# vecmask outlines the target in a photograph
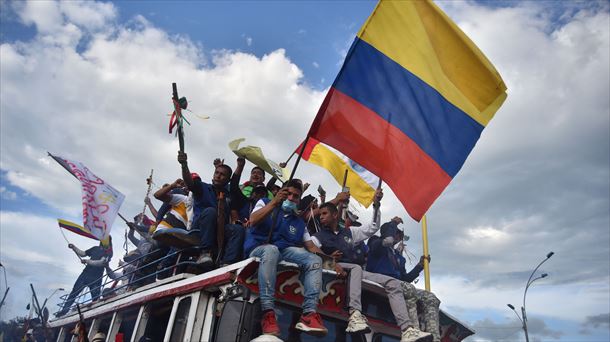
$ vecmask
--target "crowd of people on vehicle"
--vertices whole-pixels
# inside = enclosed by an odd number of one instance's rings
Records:
[[[145,202],[154,216],[154,221],[141,213],[129,224],[129,239],[137,249],[125,255],[114,272],[107,266],[113,254],[112,240],[84,251],[71,244],[69,246],[86,265],[58,315],[66,314],[83,288],[88,286],[93,301],[100,297],[104,268],[111,279],[115,279],[123,292],[175,274],[181,247],[164,244],[162,239],[155,239],[165,232],[184,232],[194,243],[196,253],[189,264],[203,272],[225,266],[255,256],[259,261],[258,277],[259,295],[262,314],[261,326],[263,334],[280,335],[275,312],[275,286],[278,263],[284,261],[297,264],[302,276],[303,293],[302,316],[294,328],[310,335],[323,336],[328,333],[317,310],[322,282],[323,264],[332,265],[338,277],[347,279],[349,318],[346,333],[365,333],[370,331],[366,317],[362,314],[361,293],[362,280],[369,280],[379,284],[385,289],[394,318],[402,332],[401,341],[440,341],[439,322],[439,300],[433,293],[417,289],[411,284],[423,269],[424,255],[410,272],[406,271],[406,260],[403,254],[404,234],[399,225],[403,222],[398,216],[380,226],[379,206],[384,192],[377,188],[373,205],[375,212],[373,221],[367,224],[357,223],[357,217],[347,210],[349,191],[340,192],[333,200],[326,201],[324,189],[319,188],[320,200],[311,195],[301,197],[310,184],[292,178],[280,187],[274,177],[265,185],[265,171],[257,166],[252,167],[248,181],[240,184],[246,161],[238,157],[235,170],[218,158],[214,162],[214,172],[209,183],[190,170],[186,153],[178,152],[178,161],[181,168],[181,178],[164,185],[153,196],[163,203],[158,212],[148,197]]]

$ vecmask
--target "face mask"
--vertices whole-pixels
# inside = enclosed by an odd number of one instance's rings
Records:
[[[284,200],[284,201],[282,204],[282,210],[287,213],[296,212],[297,208],[297,204],[293,202],[288,200]]]

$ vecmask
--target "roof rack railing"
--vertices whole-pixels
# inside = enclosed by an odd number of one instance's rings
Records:
[[[124,274],[116,279],[113,279],[106,274],[83,286],[79,294],[75,296],[74,301],[67,310],[68,312],[75,308],[77,304],[81,306],[93,302],[93,297],[89,286],[93,286],[101,280],[100,293],[100,297],[109,297],[116,294],[122,289],[129,288],[137,288],[146,285],[146,280],[152,279],[156,279],[158,274],[163,274],[171,270],[173,275],[175,275],[180,266],[197,265],[192,261],[181,261],[180,256],[185,252],[201,250],[201,246],[193,246],[180,249],[171,250],[165,255],[148,261],[147,258],[163,252],[159,249],[155,249],[144,255],[123,264],[112,271],[113,273],[130,266],[135,266],[134,269]],[[155,268],[153,272],[141,272],[148,268],[159,264],[164,260],[175,257],[178,256],[172,264],[160,269]],[[69,297],[69,294],[65,294],[59,297],[63,301],[56,305],[60,308],[58,312],[62,309]],[[129,277],[129,281],[119,286],[112,286],[105,288],[106,285],[120,281]],[[80,294],[85,287],[89,289]]]

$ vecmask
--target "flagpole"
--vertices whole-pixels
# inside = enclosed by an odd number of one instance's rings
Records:
[[[126,223],[129,223],[129,221],[118,212],[117,211],[117,215]]]
[[[289,162],[296,153],[296,151],[293,151],[291,155],[289,157],[285,162],[285,164],[288,164]]]
[[[428,245],[427,226],[427,218],[425,214],[422,218],[422,237],[423,247],[424,263],[424,267],[425,287],[426,291],[430,291],[430,278],[429,263],[427,258],[429,255]]]
[[[345,204],[341,203],[339,206],[340,216],[343,220],[345,222],[346,222],[347,216],[347,204]],[[343,179],[341,192],[344,192],[347,180],[349,169],[346,168]]]
[[[299,152],[298,156],[292,171],[288,181],[292,180],[296,171],[300,161],[302,158],[302,154],[303,154],[307,144],[310,137],[311,136],[307,135],[305,140],[304,141],[300,151]]]
[[[307,143],[309,139],[309,134],[308,134],[305,139],[299,153],[293,169],[288,180],[284,183],[284,185],[286,184],[293,179],[293,178],[303,154]],[[267,243],[270,243],[273,232],[273,230],[277,222],[277,211],[274,210],[273,214],[272,215],[272,223],[267,239]]]
[[[150,175],[147,179],[148,186],[145,198],[145,202],[146,202],[146,198],[148,198],[152,189],[152,181],[153,173],[154,169],[151,169],[151,171]],[[147,204],[145,203],[141,214],[140,221],[139,223],[142,224],[144,219]]]
[[[61,227],[59,227],[60,232],[64,239],[69,245],[71,244],[68,240],[63,231]],[[74,254],[78,257],[79,261],[81,261],[82,263],[82,259],[78,254]]]
[[[373,218],[373,222],[375,223],[377,222],[377,218],[379,214],[380,203],[378,201],[377,202],[375,197],[375,202],[373,203],[374,211]],[[379,177],[378,187],[377,185],[377,190],[380,190],[381,188],[382,183],[382,179],[380,178]]]

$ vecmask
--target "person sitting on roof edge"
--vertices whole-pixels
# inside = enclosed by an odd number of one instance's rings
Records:
[[[336,267],[336,272],[340,275],[344,274],[345,270],[349,271],[348,281],[349,297],[348,307],[350,316],[346,332],[353,333],[366,333],[370,332],[366,319],[362,314],[361,295],[362,279],[371,280],[383,286],[387,294],[394,317],[402,332],[401,342],[422,341],[427,338],[431,339],[431,334],[418,331],[417,316],[411,317],[407,311],[399,280],[382,274],[363,271],[361,266],[362,256],[357,254],[356,245],[374,235],[380,229],[377,221],[364,226],[353,226],[342,229],[339,224],[339,215],[337,207],[329,202],[320,206],[320,221],[324,228],[311,239],[326,253],[339,258]],[[380,188],[375,195],[375,201],[379,202],[384,195]]]
[[[414,317],[418,312],[417,308],[420,307],[422,311],[419,316],[419,321],[421,330],[432,333],[434,342],[440,342],[439,311],[440,301],[434,293],[416,288],[411,284],[419,275],[423,269],[424,259],[427,257],[421,256],[418,264],[416,264],[410,272],[406,273],[406,260],[402,253],[404,249],[404,233],[398,225],[403,222],[401,218],[395,217],[391,221],[384,224],[381,229],[383,239],[373,239],[369,242],[371,246],[375,246],[376,250],[385,249],[391,249],[393,256],[397,262],[393,272],[387,274],[402,280],[401,284],[408,311]],[[375,253],[370,263],[370,267],[377,268],[383,263],[394,267],[395,264],[385,258],[379,259],[379,253]],[[384,256],[391,257],[390,251],[382,254]],[[430,262],[430,255],[426,258]],[[384,273],[389,271],[381,269]],[[383,242],[385,239],[385,248]]]
[[[251,226],[247,231],[244,247],[244,251],[246,256],[259,258],[258,282],[262,316],[261,326],[263,334],[280,336],[280,331],[276,318],[274,308],[274,297],[278,263],[283,260],[298,265],[302,275],[304,291],[303,312],[295,328],[303,332],[318,336],[324,336],[329,331],[324,327],[320,315],[316,312],[322,281],[322,259],[317,255],[311,252],[322,253],[313,243],[305,226],[305,222],[297,215],[296,210],[302,194],[302,183],[294,178],[286,183],[284,188],[271,200],[264,198],[257,203],[250,217]]]
[[[404,234],[398,225],[402,223],[402,219],[398,217],[394,217],[391,221],[384,223],[381,228],[381,237],[374,236],[368,241],[369,249],[369,256],[367,264],[367,271],[380,273],[401,280],[401,286],[408,312],[411,317],[417,317],[417,303],[421,304],[423,308],[423,317],[416,321],[421,330],[432,334],[433,342],[439,342],[440,338],[439,323],[438,322],[440,301],[433,293],[415,288],[411,283],[414,279],[418,277],[423,267],[423,263],[424,257],[422,256],[419,263],[407,274],[405,267],[406,260],[402,255],[402,250],[400,247],[404,238]],[[422,323],[421,328],[419,325],[420,320]]]
[[[215,169],[211,184],[205,183],[199,178],[192,179],[187,160],[187,154],[179,151],[178,156],[178,161],[181,165],[183,178],[187,187],[193,193],[193,212],[192,229],[200,230],[200,245],[202,252],[196,263],[204,269],[208,269],[214,267],[213,255],[224,249],[220,265],[229,264],[241,260],[244,235],[244,228],[239,225],[229,223],[229,213],[230,209],[228,185],[233,170],[227,165],[215,161]],[[217,237],[217,231],[220,224],[224,230],[224,239],[223,246],[218,246]]]
[[[188,191],[182,179],[176,179],[173,183],[165,185],[153,194],[155,198],[163,202],[164,205],[168,205],[164,218],[158,224],[155,231],[163,229],[177,229],[188,230],[191,224],[190,220],[192,216],[192,198],[186,195]],[[160,262],[158,267],[161,271],[157,276],[158,280],[170,276],[172,272],[170,268],[176,261],[178,257],[176,248],[171,246],[165,245],[159,242],[158,247],[166,257]],[[198,178],[198,174],[192,174],[190,178]]]
[[[79,258],[86,257],[90,259],[81,259],[81,263],[87,265],[77,279],[61,310],[55,315],[60,316],[66,314],[74,302],[77,296],[85,287],[89,287],[92,301],[97,300],[100,295],[103,273],[104,275],[104,267],[111,259],[113,254],[112,245],[112,237],[109,235],[107,243],[100,241],[99,245],[95,246],[83,251],[71,243],[67,246],[74,251]]]

